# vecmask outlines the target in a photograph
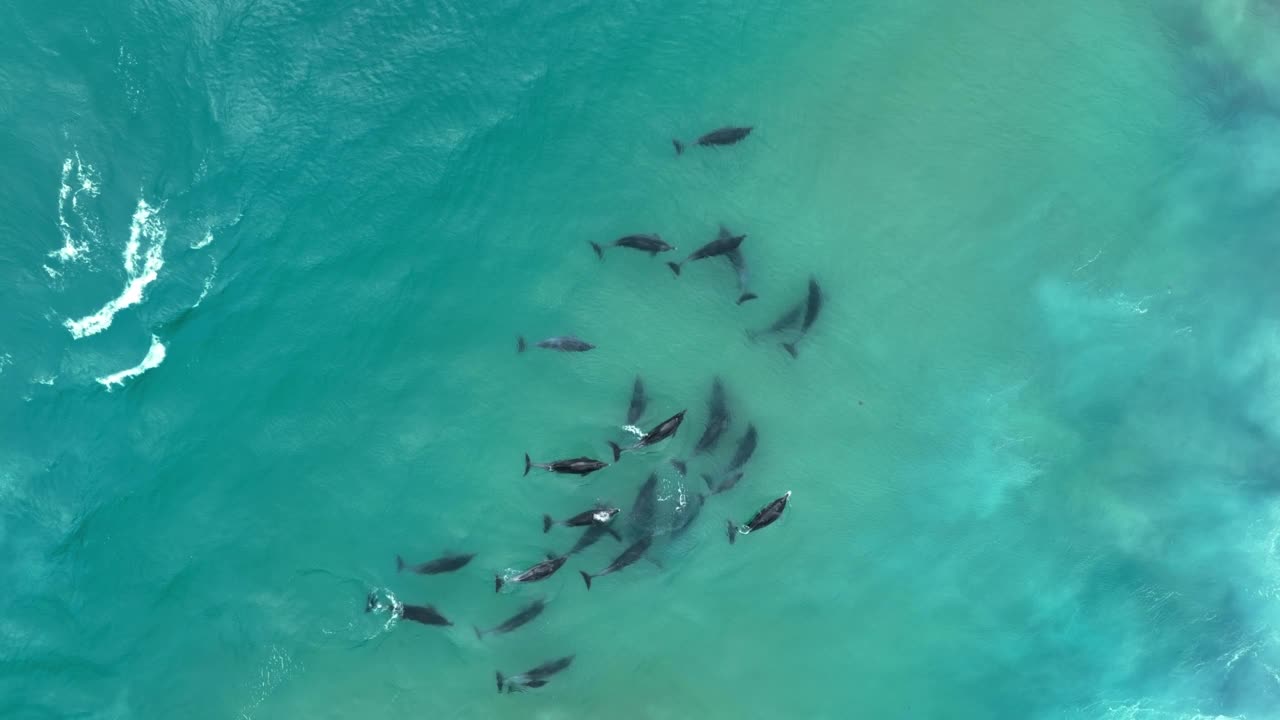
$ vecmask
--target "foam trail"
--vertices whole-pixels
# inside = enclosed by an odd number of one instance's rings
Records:
[[[94,180],[94,167],[83,163],[77,151],[73,158],[69,157],[64,160],[61,171],[59,194],[57,210],[59,230],[63,240],[63,247],[48,254],[65,263],[80,258],[88,249],[88,244],[83,241],[77,242],[72,232],[72,228],[67,218],[67,205],[69,201],[73,211],[78,211],[80,193],[86,193],[92,196],[97,196],[100,188]],[[72,173],[74,169],[76,188],[72,187]]]
[[[202,239],[190,245],[190,249],[197,250],[206,247],[214,241],[214,237],[212,228],[209,228]]]
[[[143,299],[145,288],[154,281],[163,265],[162,248],[167,235],[165,227],[156,216],[158,210],[148,205],[145,200],[140,199],[132,220],[129,240],[124,251],[124,265],[129,280],[119,296],[113,299],[96,312],[78,320],[68,320],[63,323],[75,338],[79,339],[103,331],[111,325],[117,312],[140,303]],[[139,255],[143,238],[149,242],[140,262]]]
[[[136,366],[98,379],[96,380],[110,391],[114,385],[122,385],[129,379],[140,375],[160,365],[166,357],[166,347],[162,344],[157,336],[153,335],[151,345],[143,360]]]
[[[212,264],[212,269],[210,275],[205,279],[202,290],[192,309],[198,308],[209,293],[218,270],[218,265],[216,259]]]

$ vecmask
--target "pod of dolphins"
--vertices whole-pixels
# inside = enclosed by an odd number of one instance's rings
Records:
[[[569,559],[608,535],[621,544],[625,539],[614,526],[623,523],[630,543],[607,565],[593,572],[578,570],[589,592],[594,580],[617,573],[646,558],[661,569],[662,563],[649,555],[657,536],[659,474],[652,471],[639,489],[629,512],[602,502],[559,520],[548,514],[542,516],[543,534],[557,527],[584,528],[575,544],[564,554],[549,553],[546,558],[515,574],[494,576],[495,593],[512,586],[538,582],[555,575]],[[611,440],[612,464],[588,456],[537,462],[524,454],[524,476],[536,467],[550,473],[586,476],[620,462],[623,455],[647,449],[677,435],[687,413],[682,409],[645,432],[635,427],[649,409],[644,381],[636,376],[626,417],[626,428],[640,437],[627,447]],[[757,429],[748,422],[728,463],[713,471],[700,473],[708,491],[683,495],[664,533],[672,540],[679,538],[692,526],[711,497],[732,491],[745,478],[745,467],[757,448]],[[765,328],[746,331],[750,341],[774,340],[792,357],[799,357],[798,344],[808,337],[823,306],[823,293],[817,281],[810,277],[806,295]],[[759,297],[749,289],[749,270],[741,248],[747,236],[720,226],[717,236],[679,262],[666,263],[677,278],[686,264],[710,258],[723,257],[738,276],[738,305]],[[713,453],[733,424],[728,392],[719,376],[712,380],[706,424],[688,459],[676,458],[669,461],[681,477],[686,474],[689,460]],[[496,671],[497,692],[515,693],[543,687],[556,675],[570,667],[575,655],[566,655],[512,676]],[[789,490],[762,507],[742,525],[726,519],[728,544],[780,520],[792,495]],[[656,233],[627,235],[607,244],[589,242],[593,252],[602,261],[608,249],[627,248],[654,255],[676,250]],[[396,555],[397,571],[431,575],[454,572],[469,564],[474,554],[450,554],[425,562],[411,563]],[[477,639],[512,632],[540,617],[548,604],[539,597],[490,629],[472,626]],[[448,626],[452,623],[433,607],[396,603],[391,611],[401,619],[427,625]],[[753,131],[751,127],[723,127],[703,135],[689,144],[702,147],[729,146],[742,141]],[[567,353],[588,352],[597,346],[571,335],[551,337],[532,343],[533,347]],[[366,612],[381,607],[372,592],[366,602]],[[531,344],[519,336],[516,349],[523,354]],[[672,141],[678,156],[687,148],[680,140]]]

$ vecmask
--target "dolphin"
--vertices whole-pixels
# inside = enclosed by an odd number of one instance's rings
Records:
[[[631,446],[624,449],[612,441],[608,442],[613,452],[615,462],[619,460],[621,455],[625,451],[631,451],[650,446],[675,435],[683,420],[686,411],[682,410],[675,415],[665,420]]]
[[[706,427],[695,447],[693,454],[696,455],[713,450],[719,442],[720,438],[729,426],[731,419],[723,386],[720,377],[715,377],[713,382],[709,404],[709,415]],[[680,459],[676,459],[671,461],[683,477],[686,473],[686,462]]]
[[[541,614],[545,608],[545,601],[541,599],[536,599],[514,615],[495,627],[484,631],[480,627],[473,626],[477,639],[481,639],[485,634],[502,634],[510,632],[530,622]]]
[[[551,554],[548,559],[529,568],[510,580],[505,580],[499,575],[495,575],[495,593],[500,591],[507,582],[514,583],[527,583],[536,582],[547,578],[554,574],[568,560],[568,555],[557,557]]]
[[[593,578],[617,572],[638,561],[650,548],[653,538],[652,534],[646,534],[622,552],[608,567],[594,574],[584,571],[580,571],[588,590],[590,590]]]
[[[724,471],[726,475],[747,464],[747,462],[756,451],[756,426],[748,423],[746,432],[742,434],[742,439],[738,441],[738,449],[733,452],[733,457],[725,468]]]
[[[707,495],[698,492],[693,498],[682,507],[676,515],[673,521],[671,531],[671,538],[678,538],[686,532],[700,513],[705,503]]]
[[[641,377],[637,375],[633,385],[633,389],[627,416],[627,424],[633,427],[643,414],[647,406],[647,398],[644,385]]]
[[[446,626],[453,624],[445,618],[432,606],[418,606],[405,604],[400,607],[400,617],[415,622],[427,625]]]
[[[667,263],[675,275],[680,276],[682,265],[694,261],[727,254],[737,249],[746,238],[746,235],[724,237],[719,236],[696,250],[680,263],[672,262]]]
[[[607,525],[599,524],[593,524],[583,533],[575,544],[565,555],[573,555],[584,550],[594,544],[602,537],[606,534],[612,535],[619,542],[623,539],[616,531]]]
[[[656,473],[651,473],[637,493],[629,518],[631,527],[641,535],[651,534],[657,505],[657,482],[658,478]]]
[[[608,466],[608,464],[588,457],[580,457],[553,461],[545,463],[538,463],[531,461],[530,457],[526,452],[524,473],[526,477],[532,467],[537,467],[554,473],[567,474],[574,474],[584,476]]]
[[[804,315],[808,300],[803,300],[787,311],[765,330],[748,330],[749,339],[754,340],[763,335],[781,333],[800,324]]]
[[[498,692],[502,692],[504,684],[508,693],[520,691],[530,688],[535,688],[544,686],[550,677],[568,668],[572,663],[575,656],[571,655],[544,663],[532,669],[508,679],[500,672],[496,672]]]
[[[560,524],[570,527],[583,527],[595,524],[606,525],[613,519],[620,510],[616,508],[611,508],[599,506],[579,513],[563,521],[556,521],[549,515],[543,514],[543,521],[544,533],[548,532],[553,525]]]
[[[809,282],[808,293],[804,317],[800,330],[800,336],[789,343],[782,343],[782,347],[793,357],[797,357],[796,344],[805,337],[816,319],[822,307],[824,298],[820,287],[815,279],[811,277]]]
[[[723,478],[717,486],[713,477],[709,474],[702,475],[711,495],[721,494],[735,487],[742,478],[745,473],[738,471]]]
[[[646,252],[653,256],[660,253],[676,249],[664,241],[656,234],[635,234],[622,237],[613,242],[609,247],[624,247]],[[595,242],[589,242],[599,259],[603,260],[605,247]]]
[[[727,126],[708,132],[697,139],[694,143],[700,146],[725,146],[735,144],[749,135],[754,127]],[[682,154],[685,146],[680,140],[673,138],[672,142],[677,155]]]
[[[595,349],[594,345],[573,336],[557,336],[538,341],[536,347],[564,352],[583,352]],[[526,339],[521,336],[518,340],[518,352],[524,352],[527,347]]]
[[[447,555],[434,560],[414,565],[407,564],[400,555],[396,555],[397,572],[407,569],[414,573],[431,575],[456,571],[469,563],[476,554],[458,554],[456,555]]]
[[[761,529],[772,524],[780,518],[787,504],[792,491],[787,491],[784,495],[772,501],[756,513],[747,523],[740,527],[736,526],[732,520],[728,520],[728,539],[730,544],[734,544],[738,534],[746,535],[753,531]]]

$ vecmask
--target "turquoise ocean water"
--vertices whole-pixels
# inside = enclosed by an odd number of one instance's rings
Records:
[[[12,720],[199,718],[816,718],[1280,718],[1280,8],[1266,0],[904,2],[296,2],[277,0],[18,3],[0,9],[0,711]],[[659,473],[659,535],[647,560],[584,588],[577,570],[601,570],[624,546],[605,538],[545,582],[494,594],[493,582],[575,542],[568,528],[541,534],[542,513],[564,517],[602,499],[628,509],[648,473]],[[643,426],[689,408],[677,438],[583,479],[522,471],[521,457],[601,456],[622,430],[636,373],[651,393]],[[741,233],[757,300],[737,307],[735,278],[720,259],[690,264],[676,280],[659,259],[620,249],[598,262],[586,243],[656,231],[686,255],[725,225]],[[673,540],[663,524],[729,456],[749,421],[759,429],[759,448],[736,489],[709,499],[689,532]],[[827,301],[797,358],[745,336],[799,302],[812,275]],[[719,449],[679,477],[667,461],[692,456],[713,376],[724,379],[734,423]],[[515,673],[569,653],[575,664],[534,693],[495,695],[494,670]],[[723,529],[788,489],[792,502],[780,523],[729,546]],[[430,628],[363,610],[371,589],[386,601],[434,605],[456,625]],[[734,123],[756,128],[739,146],[674,154],[670,142]],[[395,554],[423,561],[447,551],[477,553],[461,572],[428,577],[396,572]],[[574,333],[599,346],[588,354],[515,353],[515,339]],[[521,630],[477,641],[469,626],[492,626],[539,596],[548,610]]]

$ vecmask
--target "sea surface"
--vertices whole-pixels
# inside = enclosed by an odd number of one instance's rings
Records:
[[[13,1],[0,11],[0,719],[89,720],[365,718],[696,720],[894,718],[1171,720],[1280,717],[1280,6],[1271,0],[531,1]],[[585,478],[523,471],[523,458],[610,457],[607,441],[625,443],[632,382],[640,375],[650,396],[639,430],[687,408],[679,434]],[[494,582],[571,547],[579,531],[541,526],[599,503],[617,504],[623,543],[606,537],[543,582],[493,591]],[[627,517],[648,474],[657,473],[656,537],[646,559],[584,587],[578,571],[601,571],[635,536]],[[741,234],[755,300],[737,306],[738,282],[722,257],[665,268],[715,237],[721,225]],[[670,531],[728,460],[750,423],[760,442],[737,487],[708,499],[685,534]],[[791,358],[774,336],[748,337],[804,302],[811,277],[822,289],[823,309]],[[732,424],[714,452],[694,456],[714,377],[725,387]],[[495,694],[495,680],[571,654],[573,666],[530,693]],[[728,544],[725,529],[790,490],[781,521]],[[460,572],[430,576],[396,571],[396,555],[417,563],[451,552],[476,554]],[[588,246],[633,233],[658,233],[677,249],[661,256]],[[573,334],[598,346],[588,353],[516,352],[516,340]],[[507,635],[474,636],[540,597],[547,611]],[[728,124],[755,128],[733,147],[693,146],[698,135]],[[431,605],[455,624],[434,628],[395,617],[401,604]]]

